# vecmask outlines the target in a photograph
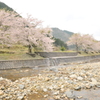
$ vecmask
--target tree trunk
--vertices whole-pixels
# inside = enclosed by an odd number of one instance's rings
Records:
[[[29,45],[28,50],[31,55],[32,52],[32,47],[33,46]]]
[[[84,52],[88,54],[88,52],[85,48]]]
[[[78,46],[76,42],[76,50],[78,53]]]

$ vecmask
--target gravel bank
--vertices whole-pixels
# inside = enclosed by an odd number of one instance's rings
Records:
[[[55,67],[51,67],[47,69],[42,69],[44,70],[39,71],[39,73],[34,75],[31,75],[31,77],[27,77],[21,78],[15,81],[10,81],[12,80],[8,79],[0,77],[0,100],[93,100],[88,98],[87,99],[82,96],[78,91],[92,90],[96,90],[100,88],[100,62],[96,62],[96,63],[78,64],[73,65],[68,67],[57,68],[55,65]],[[28,70],[26,68],[24,71],[28,72]],[[35,69],[30,69],[34,72]],[[98,99],[93,99],[96,100],[100,100]]]

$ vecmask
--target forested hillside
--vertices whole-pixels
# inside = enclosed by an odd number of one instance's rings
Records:
[[[0,9],[6,9],[4,10],[15,11],[13,9],[8,6],[4,3],[2,2],[0,2]]]
[[[52,28],[53,32],[52,33],[54,37],[61,40],[65,42],[69,40],[69,38],[75,33],[65,30],[61,30],[58,28]]]

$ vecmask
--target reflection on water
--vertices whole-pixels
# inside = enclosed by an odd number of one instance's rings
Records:
[[[14,81],[20,78],[25,77],[30,77],[38,74],[39,72],[40,74],[40,69],[36,68],[34,68],[34,70],[30,68],[21,68],[19,69],[14,69],[4,70],[0,70],[0,77],[6,78],[11,80]],[[42,70],[41,71],[42,73]]]
[[[82,98],[78,99],[75,100],[100,100],[100,89],[92,90],[94,89],[91,90],[84,90],[78,91],[74,91],[75,96],[80,97],[82,96]]]
[[[74,91],[74,94],[76,98],[74,100],[100,100],[100,89],[92,90],[94,89],[90,90],[84,90],[78,91]],[[34,94],[29,95],[28,98],[30,100],[56,100],[54,99],[53,99],[52,95],[51,97],[50,94],[49,93],[45,93],[42,91],[43,92],[39,91],[38,90],[38,94],[32,93]],[[44,95],[49,95],[47,98],[44,98]],[[65,98],[64,100],[66,100]],[[74,99],[70,99],[72,100]],[[58,100],[58,99],[57,98],[57,100]]]

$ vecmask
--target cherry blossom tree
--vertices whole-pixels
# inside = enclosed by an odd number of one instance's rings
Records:
[[[100,41],[96,41],[95,39],[94,43],[93,43],[91,48],[93,52],[100,52]]]
[[[7,11],[3,10],[0,10],[0,42],[2,45],[3,48],[3,45],[10,45],[14,43],[15,43],[15,41],[12,35],[13,33],[12,29],[15,25],[17,16],[16,18],[17,15],[18,17],[18,14],[14,12]]]
[[[28,46],[29,50],[29,53],[32,53],[32,47],[37,46],[41,47],[43,50],[48,51],[52,51],[53,49],[53,45],[52,47],[53,42],[51,32],[52,32],[51,28],[43,28],[42,25],[42,21],[38,20],[39,19],[34,18],[30,15],[27,16],[27,18],[23,18],[19,16],[16,13],[2,10],[0,12],[0,42],[3,46],[3,44],[8,44],[6,45],[10,44],[10,45],[15,43],[19,43],[23,45]]]
[[[76,49],[77,53],[78,52],[81,45],[82,38],[81,34],[77,33],[74,34],[70,37],[68,42],[66,43],[69,45],[75,45]]]
[[[95,40],[92,35],[86,34],[82,35],[82,36],[81,40],[82,38],[81,42],[81,46],[83,51],[86,52],[93,51],[93,49],[92,48],[95,43],[94,40],[95,42]]]
[[[92,35],[86,34],[83,35],[79,34],[75,33],[77,34],[72,35],[72,36],[67,43],[69,45],[75,45],[77,53],[79,50],[86,52],[84,53],[91,52],[96,52],[100,51],[100,42],[94,39]]]
[[[20,22],[18,28],[17,26],[17,30],[18,30],[16,34],[15,34],[20,44],[21,43],[23,45],[28,46],[29,50],[29,53],[32,53],[32,50],[33,46],[37,46],[41,47],[44,51],[52,51],[53,49],[53,42],[51,32],[52,32],[51,28],[43,28],[42,26],[42,22],[36,19],[29,15],[28,16],[27,18],[20,18],[18,22]]]
[[[35,34],[38,36],[37,39],[38,46],[42,46],[40,47],[43,48],[44,51],[53,51],[53,44],[54,40],[52,39],[53,37],[51,33],[52,33],[52,32],[51,28],[47,27],[46,28],[42,28],[38,29],[38,34]]]

